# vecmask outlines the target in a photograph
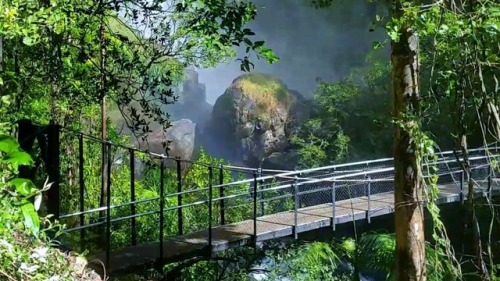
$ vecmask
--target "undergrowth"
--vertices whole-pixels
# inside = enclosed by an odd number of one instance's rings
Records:
[[[50,183],[46,182],[42,189],[37,188],[32,181],[18,177],[18,168],[22,165],[32,165],[31,157],[20,149],[19,145],[15,139],[7,135],[0,135],[0,265],[0,280],[34,280],[38,281],[43,280],[53,281],[64,280],[80,280],[95,281],[102,279],[92,271],[87,269],[85,259],[74,254],[65,254],[54,247],[54,240],[48,236],[57,237],[63,227],[57,223],[50,223],[50,216],[40,218],[37,212],[42,202],[42,193],[50,189]]]

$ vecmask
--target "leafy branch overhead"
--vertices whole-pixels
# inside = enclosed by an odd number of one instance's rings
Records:
[[[0,3],[2,28],[0,32],[3,41],[2,90],[11,97],[12,105],[8,118],[15,120],[37,116],[38,121],[47,123],[51,119],[63,125],[76,127],[81,122],[73,122],[82,118],[90,119],[85,113],[98,106],[101,96],[97,82],[104,73],[105,95],[117,105],[130,128],[139,136],[149,133],[151,121],[159,123],[165,128],[170,126],[168,114],[162,110],[164,105],[177,102],[176,88],[183,79],[184,71],[188,66],[209,67],[236,56],[234,45],[246,45],[246,56],[240,59],[242,69],[249,71],[252,65],[251,54],[274,63],[278,59],[272,51],[264,46],[264,41],[252,41],[253,32],[245,26],[256,16],[256,6],[247,1],[222,1],[218,2],[195,0],[157,1],[104,1],[96,0],[74,1],[52,1],[49,7],[45,1],[25,1],[15,0]],[[105,63],[101,66],[99,26],[103,23],[105,27]],[[87,126],[86,130],[97,130]]]

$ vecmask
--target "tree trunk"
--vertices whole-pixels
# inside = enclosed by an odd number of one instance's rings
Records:
[[[104,19],[102,17],[99,30],[100,46],[100,70],[99,93],[101,101],[101,140],[107,140],[107,127],[106,106],[107,108],[106,99],[106,78],[105,74],[106,58],[105,32],[104,25]],[[103,141],[101,151],[101,186],[100,207],[103,207],[107,206],[107,200],[109,195],[108,176],[108,159],[107,144]],[[99,235],[100,241],[110,243],[110,242],[102,238],[104,235],[104,224],[99,229]],[[99,213],[100,221],[104,221],[106,213],[104,210]],[[100,7],[104,3],[100,0]]]
[[[419,94],[418,77],[419,73],[418,52],[418,36],[409,29],[404,28],[400,31],[401,35],[399,40],[391,42],[392,50],[392,77],[394,101],[394,117],[398,123],[395,128],[394,143],[395,189],[395,221],[396,243],[396,265],[395,272],[396,280],[413,281],[426,281],[425,256],[424,218],[423,195],[421,181],[421,164],[417,155],[416,144],[411,132],[412,129],[419,130],[419,116],[418,112]],[[398,8],[400,4],[398,0],[394,0],[393,7]],[[400,12],[397,8],[394,14],[396,18]]]

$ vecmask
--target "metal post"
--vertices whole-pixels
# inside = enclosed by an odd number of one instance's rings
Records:
[[[492,197],[492,170],[491,163],[488,163],[488,173],[487,182],[488,192],[488,196],[491,201]]]
[[[181,165],[181,161],[178,159],[176,159],[177,177],[177,190],[178,194],[177,196],[178,210],[177,208],[178,214],[178,234],[181,235],[183,234],[183,214],[181,206],[182,206],[182,193],[181,195],[182,190],[182,186]]]
[[[110,262],[111,240],[111,143],[106,143],[107,161],[107,168],[106,172],[107,180],[107,189],[106,206],[107,207],[106,216],[106,268],[109,268]]]
[[[254,179],[253,194],[253,241],[254,239],[253,243],[256,251],[257,247],[257,193],[258,185],[257,178],[257,174],[255,171],[253,174]]]
[[[30,120],[26,119],[18,120],[18,142],[22,150],[28,153],[32,152],[35,139],[38,138],[38,128]],[[33,179],[32,167],[28,165],[20,165],[19,168],[19,178]],[[40,149],[43,156],[43,145],[39,140]]]
[[[162,266],[161,265],[163,261],[164,257],[164,215],[165,201],[164,180],[164,174],[165,166],[164,159],[160,157],[160,210],[159,225],[160,229],[159,230],[159,256],[158,267],[161,271],[162,270]]]
[[[298,239],[298,212],[299,202],[297,178],[297,176],[295,176],[295,179],[293,184],[294,192],[294,229],[293,231],[294,235],[294,239]]]
[[[85,211],[84,196],[85,189],[84,186],[84,158],[83,153],[84,155],[83,144],[84,146],[83,139],[83,135],[79,133],[78,138],[79,152],[79,199],[80,211],[81,213],[79,217],[80,221],[81,230],[80,231],[80,242],[81,252],[83,252],[85,248],[85,228],[82,228],[85,224],[85,216],[83,212]]]
[[[335,180],[332,184],[332,228],[334,232],[336,229],[336,193],[336,185]]]
[[[367,206],[367,219],[368,223],[371,223],[371,178],[369,175],[367,178],[368,181],[367,186],[367,195],[368,199]]]
[[[219,197],[222,198],[224,197],[224,187],[222,186],[224,183],[224,171],[223,166],[224,165],[220,164],[219,169],[219,186],[220,184],[219,191]],[[224,199],[221,199],[219,205],[220,203],[220,221],[221,225],[225,225],[225,204]]]
[[[131,219],[131,242],[132,246],[138,245],[137,244],[137,238],[136,219],[135,214],[136,216],[136,207],[135,200],[136,202],[135,187],[135,157],[134,150],[130,148],[129,152],[130,156],[130,180],[131,196],[131,200],[132,204],[130,205],[132,218]]]
[[[261,183],[260,190],[261,188],[260,196],[259,196],[261,201],[260,204],[260,212],[261,216],[264,216],[265,214],[265,204],[263,200],[264,200],[264,193],[262,191],[263,186],[261,181]],[[257,176],[259,179],[262,175],[262,169],[259,167],[257,171]]]
[[[52,122],[47,128],[47,140],[48,153],[48,162],[47,166],[49,181],[52,184],[50,188],[47,192],[48,200],[47,204],[48,208],[48,213],[53,215],[53,219],[58,220],[60,215],[60,195],[59,191],[60,175],[60,145],[59,141],[60,131],[60,127]]]
[[[464,176],[464,172],[463,169],[460,173],[460,200],[463,205],[465,200],[464,191],[464,180],[465,174]]]
[[[209,214],[208,223],[209,223],[208,230],[208,238],[209,250],[211,254],[212,252],[212,238],[213,240],[212,233],[212,207],[213,187],[213,167],[209,165],[209,189],[208,208]]]

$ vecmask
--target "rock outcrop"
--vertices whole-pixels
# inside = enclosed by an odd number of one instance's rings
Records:
[[[191,159],[195,149],[196,125],[197,124],[188,119],[182,119],[177,121],[172,122],[170,127],[165,131],[161,128],[154,131],[147,136],[146,141],[141,141],[141,148],[147,149],[151,152],[161,154],[165,154],[164,142],[169,141],[168,148],[169,146],[168,155],[170,157],[178,157],[181,159]]]
[[[235,79],[223,95],[218,98],[213,109],[210,130],[215,142],[210,149],[218,155],[236,162],[241,159],[244,164],[251,166],[258,166],[267,158],[276,153],[285,153],[289,148],[289,138],[296,128],[298,123],[307,113],[302,98],[297,92],[290,90],[279,80],[269,75],[260,73],[252,73],[242,75]]]
[[[189,119],[197,124],[197,128],[201,131],[205,128],[206,123],[209,119],[212,111],[212,105],[206,101],[206,89],[205,84],[199,83],[197,71],[187,69],[186,72],[186,79],[183,84],[183,89],[179,96],[179,102],[166,106],[166,111],[171,115],[174,120],[185,119]]]

